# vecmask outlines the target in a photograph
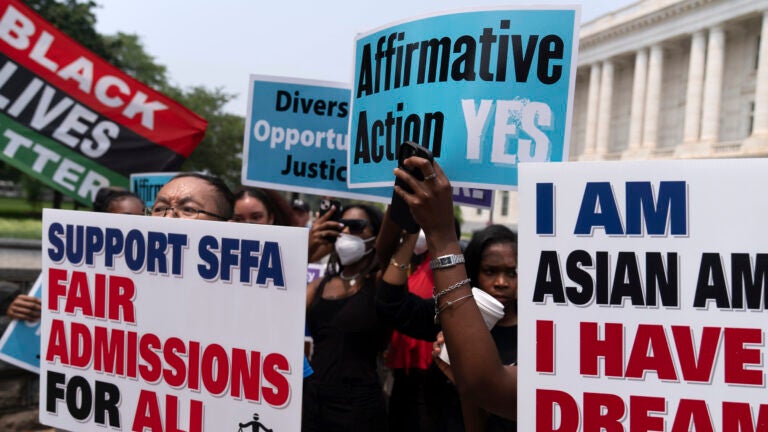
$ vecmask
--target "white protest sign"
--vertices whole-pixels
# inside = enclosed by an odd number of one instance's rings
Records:
[[[43,211],[43,303],[40,374],[40,422],[67,430],[179,431],[192,432],[235,430],[255,421],[272,430],[299,430],[301,418],[304,318],[307,266],[307,229],[297,228],[51,210]]]
[[[731,159],[639,162],[607,162],[521,165],[519,260],[520,273],[519,314],[520,331],[518,409],[518,423],[521,431],[768,431],[768,405],[765,394],[765,315],[768,303],[768,229],[765,222],[768,202],[757,195],[762,185],[768,184],[768,159]]]

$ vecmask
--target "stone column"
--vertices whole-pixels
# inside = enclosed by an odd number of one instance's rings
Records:
[[[602,65],[601,83],[600,88],[596,136],[596,153],[598,157],[604,157],[607,153],[610,140],[610,123],[611,117],[614,70],[613,62],[610,60],[605,60]]]
[[[719,137],[719,120],[721,108],[721,99],[723,80],[725,37],[723,27],[717,26],[710,29],[708,43],[704,87],[703,104],[701,126],[701,141],[707,145],[702,150],[708,152],[711,145],[717,142]]]
[[[585,150],[580,158],[594,158],[596,147],[596,132],[599,98],[600,89],[601,67],[599,63],[591,64],[590,77],[586,122],[585,145]]]
[[[768,11],[764,11],[763,14],[761,34],[760,33],[759,59],[757,67],[753,128],[751,136],[745,142],[742,149],[744,153],[752,154],[757,153],[765,154],[768,146]]]
[[[629,131],[628,147],[621,158],[632,158],[642,144],[643,120],[645,101],[647,71],[648,65],[648,50],[644,48],[636,51],[633,81]]]
[[[647,152],[646,157],[651,156],[657,145],[658,127],[660,112],[661,91],[662,85],[663,53],[663,48],[659,45],[653,45],[650,50],[647,84],[647,90],[645,104],[643,131],[643,151]]]
[[[684,123],[684,143],[689,144],[699,142],[699,132],[701,124],[702,95],[704,79],[705,57],[706,51],[705,35],[702,30],[693,34],[691,44],[688,78],[686,96],[686,101]]]

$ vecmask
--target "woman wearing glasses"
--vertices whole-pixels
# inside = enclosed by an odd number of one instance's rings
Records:
[[[324,278],[309,284],[307,291],[307,322],[314,341],[314,352],[311,363],[315,374],[305,380],[303,414],[303,431],[385,431],[387,423],[383,394],[377,371],[377,357],[387,342],[388,329],[376,316],[375,295],[377,263],[374,246],[382,221],[382,213],[374,207],[356,204],[345,208],[338,223],[330,220],[331,212],[318,219],[310,232],[310,242],[326,242],[334,244]]]

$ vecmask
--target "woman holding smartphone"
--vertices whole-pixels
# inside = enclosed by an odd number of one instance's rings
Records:
[[[459,243],[453,228],[453,211],[452,190],[449,181],[438,164],[419,157],[411,157],[404,162],[406,167],[419,170],[425,180],[418,180],[403,169],[395,169],[396,178],[407,184],[413,192],[409,192],[395,185],[395,191],[408,205],[415,220],[422,228],[426,234],[429,253],[435,257],[446,257],[442,264],[433,269],[437,313],[436,318],[441,325],[446,343],[450,348],[451,368],[455,382],[461,396],[482,408],[503,418],[516,420],[517,366],[504,366],[499,356],[496,345],[475,302],[466,300],[471,298],[471,288]]]
[[[382,222],[382,214],[377,208],[356,204],[346,207],[337,223],[341,230],[333,243],[333,249],[324,277],[309,284],[307,290],[307,323],[314,342],[314,352],[310,363],[315,373],[305,380],[303,407],[303,431],[386,431],[387,422],[383,393],[377,370],[377,357],[384,347],[390,331],[376,316],[375,295],[377,264],[374,243]],[[323,236],[310,232],[310,243],[325,241]]]

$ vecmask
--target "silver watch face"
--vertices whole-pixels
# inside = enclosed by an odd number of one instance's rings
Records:
[[[431,263],[431,268],[433,269],[453,266],[460,263],[464,262],[464,255],[446,255],[439,257],[435,258]]]

